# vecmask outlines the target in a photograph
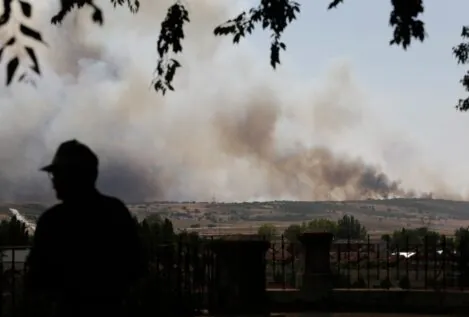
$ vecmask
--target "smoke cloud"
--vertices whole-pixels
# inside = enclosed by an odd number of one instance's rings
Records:
[[[148,88],[156,61],[155,45],[160,23],[171,1],[141,1],[141,12],[133,17],[126,9],[113,9],[104,0],[105,24],[102,28],[92,24],[87,9],[69,16],[61,27],[50,26],[48,22],[57,8],[55,1],[40,1],[34,4],[36,11],[34,25],[41,29],[50,48],[38,48],[43,66],[43,76],[37,80],[37,87],[18,85],[0,88],[0,200],[51,200],[53,196],[47,177],[38,172],[38,168],[49,161],[59,143],[70,138],[76,138],[92,147],[101,158],[101,172],[99,186],[104,192],[117,195],[128,201],[171,200],[225,200],[286,199],[316,200],[331,199],[358,199],[418,195],[386,174],[377,164],[379,160],[360,156],[357,143],[367,142],[367,132],[361,128],[374,119],[363,106],[367,102],[347,63],[337,63],[318,84],[303,82],[290,76],[286,70],[272,72],[268,67],[268,45],[260,58],[248,43],[234,49],[229,40],[214,38],[211,34],[214,27],[238,11],[242,3],[227,4],[221,1],[189,1],[191,20],[184,45],[184,54],[180,59],[184,66],[177,76],[175,92],[163,97]],[[371,142],[380,142],[378,134]]]

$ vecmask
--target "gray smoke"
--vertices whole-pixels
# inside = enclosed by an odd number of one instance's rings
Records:
[[[360,143],[360,135],[346,136],[374,117],[364,111],[362,94],[347,64],[339,64],[324,78],[320,87],[294,80],[284,69],[273,73],[268,67],[268,45],[259,59],[248,43],[234,48],[229,40],[213,38],[212,28],[237,12],[242,4],[207,0],[189,1],[191,21],[184,44],[185,53],[180,59],[184,66],[177,76],[175,93],[162,97],[148,89],[156,59],[154,48],[160,22],[170,1],[141,1],[141,12],[133,17],[126,9],[112,10],[105,0],[105,24],[102,29],[90,23],[90,12],[84,10],[68,17],[60,28],[50,26],[48,22],[57,5],[53,0],[35,2],[36,14],[35,26],[42,30],[51,48],[39,50],[45,74],[37,82],[37,88],[21,85],[0,88],[0,200],[48,200],[53,198],[47,177],[36,170],[50,160],[59,143],[70,138],[76,138],[90,145],[101,158],[100,188],[105,192],[118,195],[129,201],[160,200],[209,200],[214,196],[220,200],[279,199],[355,199],[415,195],[374,164],[369,164],[356,153],[340,150],[340,145],[352,139]]]

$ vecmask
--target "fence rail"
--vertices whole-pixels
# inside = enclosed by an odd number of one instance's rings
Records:
[[[363,240],[337,240],[332,243],[329,254],[331,276],[335,288],[375,288],[388,289],[392,288],[411,289],[440,289],[463,290],[469,287],[468,271],[469,253],[464,243],[450,244],[443,238],[437,242],[426,238],[422,243],[412,244],[408,241],[398,244],[387,242],[373,242],[369,239]],[[128,303],[140,316],[149,308],[144,305],[154,305],[154,298],[159,298],[159,303],[166,303],[159,308],[161,313],[178,311],[179,316],[210,308],[216,298],[217,289],[216,280],[220,277],[215,264],[216,256],[208,246],[213,239],[198,239],[194,241],[181,241],[152,247],[149,266],[150,273],[134,292],[133,303],[131,298]],[[292,243],[282,237],[276,241],[272,241],[265,255],[266,288],[289,289],[300,288],[304,269],[303,259],[304,253],[303,246],[297,242]],[[2,316],[8,316],[8,312],[18,309],[22,302],[23,278],[27,269],[25,262],[29,250],[29,246],[0,247],[1,258],[0,265],[0,290],[2,297],[0,304]],[[154,306],[150,311],[154,312]]]
[[[406,289],[444,289],[463,290],[469,288],[469,282],[467,270],[469,265],[469,249],[463,245],[456,246],[453,242],[447,243],[446,238],[442,237],[440,241],[431,240],[426,238],[420,243],[411,243],[404,241],[398,244],[387,241],[373,242],[369,239],[361,240],[344,239],[333,241],[330,251],[331,272],[335,288],[375,288],[388,289],[396,287]],[[290,243],[283,236],[271,243],[271,247],[267,253],[267,287],[274,288],[299,288],[303,271],[302,262],[302,245],[298,242]]]

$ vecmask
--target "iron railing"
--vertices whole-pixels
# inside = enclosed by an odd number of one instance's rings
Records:
[[[402,241],[398,244],[387,241],[374,241],[369,238],[362,240],[343,239],[333,241],[330,252],[330,262],[334,288],[375,288],[388,289],[392,288],[415,289],[444,289],[463,290],[469,288],[469,249],[461,245],[457,246],[452,241],[443,237],[438,241],[429,237],[422,239],[422,243],[411,243],[407,240]],[[301,284],[303,246],[299,243],[290,243],[282,236],[271,242],[271,247],[267,254],[267,288],[299,288]]]
[[[132,291],[126,302],[126,307],[134,314],[139,316],[154,315],[155,311],[161,314],[175,314],[183,316],[191,316],[211,306],[211,299],[213,280],[215,275],[214,266],[214,255],[204,242],[189,242],[178,241],[170,244],[162,244],[152,247],[147,273],[144,279],[140,280]],[[1,247],[0,252],[3,256],[0,262],[0,292],[2,296],[0,302],[0,317],[18,316],[26,308],[24,294],[24,278],[27,273],[24,251],[28,251],[30,247]],[[52,306],[43,308],[47,310],[53,310]],[[158,299],[156,304],[154,299]]]
[[[412,244],[407,241],[397,244],[389,242],[376,242],[368,238],[364,240],[337,240],[333,242],[330,252],[330,261],[334,288],[378,288],[387,289],[397,287],[403,289],[464,289],[469,287],[469,253],[463,243],[456,245],[449,243],[444,237],[437,241],[426,237],[421,243]],[[130,296],[126,306],[137,316],[146,316],[149,312],[154,315],[155,311],[164,314],[192,315],[203,310],[210,309],[216,292],[215,281],[217,275],[215,263],[216,256],[208,246],[211,239],[198,239],[194,241],[186,241],[181,239],[173,243],[153,245],[150,251],[149,272],[139,283]],[[301,287],[303,248],[301,244],[288,242],[283,236],[272,242],[266,254],[266,288],[278,288],[285,289]],[[24,306],[23,289],[23,278],[27,269],[24,262],[29,246],[0,248],[2,259],[0,263],[0,316],[14,316]],[[158,298],[157,305],[154,298]]]

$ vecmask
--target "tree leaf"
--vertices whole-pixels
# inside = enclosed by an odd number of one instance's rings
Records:
[[[28,18],[31,18],[32,14],[32,8],[30,3],[23,1],[19,1],[20,5],[22,11],[24,16]]]
[[[18,68],[19,64],[19,58],[17,57],[13,57],[9,62],[7,66],[7,75],[6,84],[7,86],[10,85]]]
[[[177,68],[181,66],[179,62],[174,59],[169,58],[170,51],[175,54],[182,52],[183,48],[181,42],[184,37],[184,24],[190,21],[187,9],[181,4],[178,2],[169,8],[165,18],[161,24],[160,34],[157,41],[157,46],[158,60],[155,72],[159,78],[153,85],[156,91],[160,91],[164,95],[168,89],[173,90],[172,82]]]
[[[11,12],[12,12],[11,7],[13,0],[3,0],[3,13],[0,17],[0,26],[4,25],[5,24],[10,20]]]
[[[44,43],[42,39],[42,37],[40,33],[23,24],[20,24],[20,32],[24,35],[28,37],[32,38],[37,41],[40,42]]]
[[[130,9],[131,13],[137,13],[140,7],[140,2],[138,0],[134,0],[134,1],[129,0],[127,1],[128,5],[129,9]]]
[[[13,45],[16,41],[16,38],[15,37],[11,37],[5,44],[4,46],[9,46]]]
[[[343,3],[344,0],[334,0],[329,4],[328,9],[329,10],[335,8],[341,3]]]
[[[102,12],[99,8],[95,8],[95,10],[92,16],[92,18],[93,22],[99,24],[101,26],[103,25],[104,21]]]
[[[6,47],[14,45],[16,43],[16,39],[14,36],[10,38],[4,45],[0,50],[0,61],[1,61],[3,54],[6,48]]]
[[[31,67],[32,70],[39,75],[40,75],[40,71],[39,64],[36,54],[33,48],[26,46],[25,49],[31,60],[32,60],[33,64]]]
[[[20,77],[18,79],[19,82],[23,82],[26,78],[27,74],[26,73],[22,73]]]

